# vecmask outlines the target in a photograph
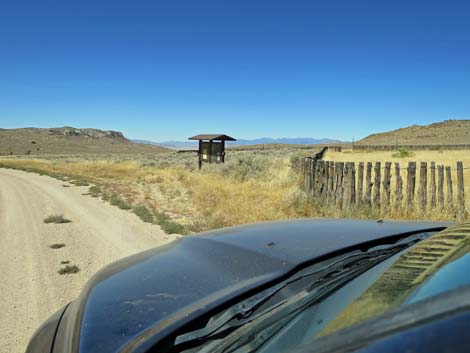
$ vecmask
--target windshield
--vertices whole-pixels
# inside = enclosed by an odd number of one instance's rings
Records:
[[[469,254],[470,244],[465,228],[440,232],[428,238],[429,234],[421,234],[406,238],[392,245],[372,248],[365,252],[356,252],[333,258],[326,262],[305,269],[291,278],[211,318],[204,328],[178,336],[175,341],[175,351],[194,352],[279,352],[311,342],[318,338],[377,316],[396,307],[413,303],[460,286],[469,285],[470,279],[466,274],[470,259]]]

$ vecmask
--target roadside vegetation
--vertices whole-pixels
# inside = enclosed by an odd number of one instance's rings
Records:
[[[67,264],[66,266],[61,268],[58,270],[58,274],[63,275],[74,274],[79,272],[80,270],[80,268],[78,266],[74,265],[69,265]],[[67,262],[68,264],[68,261]]]
[[[51,215],[47,217],[44,219],[44,223],[48,224],[51,223],[58,224],[69,223],[72,221],[64,217],[64,216],[60,214],[56,215]]]
[[[53,243],[55,244],[51,244],[49,247],[52,249],[59,249],[65,247],[65,244],[61,243]]]
[[[397,152],[393,153],[392,152],[392,157],[395,158],[403,158],[412,157],[414,156],[414,152],[413,152],[408,149],[404,147],[400,147]]]
[[[196,153],[162,153],[151,155],[105,156],[66,156],[51,156],[39,159],[31,157],[23,158],[5,157],[0,160],[0,166],[40,173],[73,183],[89,184],[88,195],[96,197],[135,214],[145,222],[160,225],[165,232],[183,234],[255,222],[310,217],[347,217],[376,219],[381,216],[369,209],[358,207],[343,211],[308,196],[300,190],[301,176],[301,161],[306,156],[315,154],[315,150],[289,147],[243,151],[228,150],[226,164],[204,164],[201,171],[197,170]],[[432,161],[448,165],[460,160],[464,162],[464,166],[470,166],[470,156],[467,151],[451,151],[441,152],[421,151],[411,154],[404,150],[396,154],[392,152],[328,152],[324,160],[361,162],[373,161],[406,163],[410,161]],[[419,219],[424,215],[402,212],[392,216],[397,219]],[[438,213],[425,215],[427,219],[449,219],[448,215]],[[465,180],[470,184],[470,174],[466,169]]]

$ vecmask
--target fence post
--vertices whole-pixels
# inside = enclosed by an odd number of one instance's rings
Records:
[[[316,182],[315,189],[316,187],[315,195],[316,197],[320,197],[321,196],[321,192],[322,174],[321,170],[322,168],[322,161],[316,161],[316,165],[315,176]]]
[[[402,211],[401,210],[402,205],[403,193],[402,188],[403,182],[402,178],[400,174],[400,164],[397,162],[395,162],[395,175],[396,179],[395,192],[395,208],[396,212]]]
[[[323,191],[325,200],[328,196],[328,192],[329,178],[329,166],[330,162],[328,161],[324,161],[324,189]]]
[[[381,202],[380,197],[380,193],[381,173],[381,162],[376,162],[375,165],[374,170],[375,174],[374,183],[374,192],[372,204],[375,210],[376,209],[380,209],[380,204]]]
[[[416,162],[409,162],[408,164],[407,179],[407,188],[406,199],[407,209],[410,210],[413,208],[413,204],[415,191],[416,169]]]
[[[465,219],[467,215],[466,213],[465,202],[464,184],[463,169],[463,164],[460,160],[457,163],[457,177],[458,199],[458,215],[461,220]]]
[[[436,167],[435,162],[431,162],[431,165],[430,169],[431,173],[430,186],[430,206],[431,210],[435,209],[436,207]]]
[[[383,203],[384,213],[387,214],[390,212],[390,189],[391,169],[391,162],[386,162],[385,165],[384,172],[384,176],[382,184],[383,184]]]
[[[438,194],[437,199],[438,207],[441,212],[444,208],[444,166],[442,165],[438,165],[438,183],[437,190]]]
[[[366,169],[366,189],[365,193],[364,202],[366,205],[370,207],[371,205],[371,196],[372,186],[373,184],[371,180],[372,176],[372,162],[367,162]]]
[[[310,188],[310,175],[308,172],[309,159],[308,158],[304,158],[302,162],[303,181],[303,188],[305,192],[308,192]]]
[[[344,165],[343,174],[344,175],[343,180],[343,192],[342,209],[348,209],[350,205],[350,162],[346,162]]]
[[[322,160],[321,163],[321,171],[322,175],[321,180],[321,193],[323,198],[326,198],[327,192],[328,172],[329,172],[328,167],[328,162]]]
[[[335,167],[334,182],[333,189],[332,200],[334,201],[333,204],[336,204],[337,194],[338,194],[339,176],[339,162],[335,162]]]
[[[342,162],[338,162],[336,173],[337,175],[337,179],[336,200],[336,205],[337,209],[342,207],[343,197],[343,171],[344,163]]]
[[[425,212],[427,204],[427,163],[425,162],[421,162],[420,165],[420,181],[418,193],[419,204],[419,208],[421,212]]]
[[[333,192],[334,184],[334,175],[335,177],[334,168],[334,162],[332,161],[330,161],[329,166],[329,173],[328,188],[328,192],[330,196]]]
[[[363,195],[363,189],[364,169],[364,162],[359,162],[358,167],[357,189],[356,198],[356,203],[358,204],[362,203]]]
[[[446,166],[445,169],[446,173],[447,191],[447,209],[449,212],[453,212],[453,190],[452,183],[451,168],[450,166]]]
[[[353,205],[356,201],[356,184],[355,179],[356,181],[356,176],[355,163],[353,162],[352,161],[350,165],[351,169],[351,174],[350,179],[351,187],[350,185],[351,191],[351,202]]]

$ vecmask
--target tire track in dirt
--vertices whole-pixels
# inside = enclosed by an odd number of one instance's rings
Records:
[[[82,195],[88,188],[75,186],[63,188],[64,182],[46,176],[9,169],[0,169],[0,272],[2,276],[0,283],[0,353],[15,353],[24,352],[29,339],[39,325],[51,315],[76,297],[87,280],[100,268],[120,258],[169,242],[178,236],[168,236],[157,226],[145,223],[129,212],[124,211],[91,197]],[[75,274],[61,276],[56,272],[63,266],[60,261],[67,261],[80,267],[81,271]],[[44,224],[43,219],[52,214],[62,214],[73,222],[65,224]],[[64,243],[65,247],[55,250],[48,247],[54,243]]]

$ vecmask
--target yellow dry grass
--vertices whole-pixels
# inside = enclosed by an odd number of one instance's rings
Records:
[[[314,208],[306,202],[299,201],[301,193],[298,187],[298,176],[291,173],[289,158],[276,158],[261,179],[249,178],[245,180],[238,180],[234,177],[226,176],[210,171],[196,171],[178,167],[166,169],[150,166],[143,166],[136,161],[74,160],[3,158],[0,162],[3,166],[48,174],[54,176],[65,176],[70,179],[79,178],[101,185],[107,192],[117,194],[125,201],[132,205],[143,204],[156,212],[168,213],[172,218],[197,230],[205,230],[255,222],[303,217],[311,217],[316,215]]]
[[[204,230],[263,221],[310,217],[338,217],[371,218],[382,217],[379,213],[372,210],[358,207],[346,211],[337,209],[308,197],[300,191],[300,171],[292,169],[292,157],[312,154],[314,151],[302,151],[286,149],[269,151],[231,152],[229,160],[225,165],[205,165],[202,171],[194,170],[195,161],[193,155],[173,154],[162,154],[150,161],[136,155],[125,159],[109,157],[105,159],[80,156],[61,158],[48,156],[48,159],[20,158],[5,157],[0,159],[0,165],[20,169],[44,173],[57,177],[65,176],[71,179],[80,179],[100,185],[105,193],[118,195],[130,205],[144,205],[156,213],[162,212],[169,215],[171,219],[197,230]],[[406,166],[409,161],[430,161],[455,167],[457,161],[463,161],[464,166],[470,167],[470,155],[467,151],[433,152],[422,151],[409,158],[392,158],[392,152],[327,152],[325,160],[357,162],[378,161],[401,162],[402,176],[406,181]],[[453,219],[453,213],[430,211],[423,214],[417,211],[409,212],[401,210],[391,214],[388,218],[401,219],[421,219],[438,220]],[[470,170],[465,170],[466,185],[470,185]],[[392,199],[393,201],[394,178],[392,177]],[[455,185],[453,198],[457,198]]]

